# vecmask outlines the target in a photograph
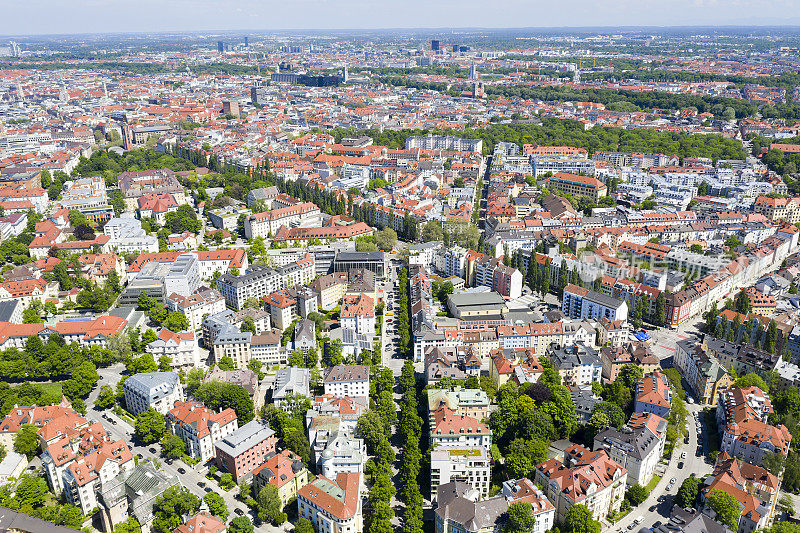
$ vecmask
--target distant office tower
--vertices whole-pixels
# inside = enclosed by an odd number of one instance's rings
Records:
[[[217,46],[219,54],[224,52],[224,45],[223,41],[218,41]]]
[[[476,66],[474,63],[471,65],[470,72],[470,79],[473,80],[477,80],[478,76]]]
[[[249,43],[248,36],[245,36],[244,39],[244,45],[245,47],[249,47]]]
[[[348,70],[347,66],[344,66],[342,72],[342,81],[343,83],[347,83],[348,79]]]
[[[240,114],[239,106],[237,101],[223,101],[223,106],[222,110],[223,114],[227,115],[231,115],[238,118]]]
[[[434,51],[439,51],[440,49],[440,41],[438,40],[432,40],[431,43],[431,50]]]

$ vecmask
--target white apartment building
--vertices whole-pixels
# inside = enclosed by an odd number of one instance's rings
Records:
[[[375,312],[374,299],[362,293],[354,295],[350,294],[344,296],[341,307],[340,316],[341,328],[349,329],[359,334],[370,336],[375,335]]]
[[[193,331],[173,332],[163,327],[158,334],[158,340],[152,342],[145,347],[145,351],[153,356],[154,360],[158,362],[160,357],[165,355],[171,359],[171,365],[174,370],[189,370],[193,368],[201,368],[205,366],[205,362],[201,360],[199,348]]]
[[[183,296],[177,293],[172,293],[167,295],[166,302],[167,307],[170,312],[180,312],[184,314],[189,322],[191,330],[196,332],[202,329],[203,316],[212,316],[222,312],[226,309],[225,301],[221,294],[215,289],[199,290],[188,296]]]
[[[438,486],[453,481],[460,481],[468,484],[478,492],[481,498],[488,498],[491,481],[491,458],[487,450],[482,447],[448,448],[439,447],[431,450],[431,494],[435,496]]]
[[[324,393],[335,396],[358,397],[368,397],[370,388],[369,377],[369,367],[364,365],[340,365],[329,369],[324,379]]]
[[[184,391],[178,375],[172,372],[137,373],[124,381],[124,394],[127,409],[134,417],[152,407],[158,412],[164,415],[171,410],[176,402],[184,400]]]
[[[115,217],[110,219],[103,228],[103,233],[111,238],[108,245],[118,253],[145,252],[156,253],[159,249],[157,237],[153,236],[147,235],[141,225],[141,221],[134,218],[124,216],[120,218]]]

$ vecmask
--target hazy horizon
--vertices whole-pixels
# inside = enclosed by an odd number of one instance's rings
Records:
[[[7,36],[122,33],[177,32],[374,30],[481,29],[491,30],[533,28],[628,28],[793,26],[800,23],[800,0],[764,0],[723,2],[719,0],[608,0],[598,3],[585,0],[565,0],[556,4],[538,1],[512,0],[497,0],[491,3],[468,0],[406,0],[388,0],[381,2],[362,0],[295,0],[289,3],[275,1],[235,0],[224,3],[207,0],[176,0],[169,2],[146,0],[130,3],[114,0],[31,0],[7,5],[0,26],[0,35]]]

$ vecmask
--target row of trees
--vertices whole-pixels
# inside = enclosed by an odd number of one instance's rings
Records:
[[[411,350],[413,349],[411,335],[410,302],[408,271],[403,267],[399,273],[398,279],[399,293],[398,300],[397,329],[400,340],[400,350],[402,354],[410,355]]]
[[[370,512],[368,513],[366,531],[370,533],[389,533],[393,531],[392,522],[395,516],[391,501],[397,491],[391,479],[395,454],[389,442],[393,427],[398,420],[395,403],[392,394],[394,379],[391,369],[381,367],[376,369],[370,384],[370,397],[375,408],[367,411],[357,422],[356,433],[359,437],[364,439],[369,454],[374,456],[366,462],[365,472],[372,478],[372,485],[368,495]]]
[[[400,403],[399,432],[403,441],[403,449],[400,473],[399,495],[405,506],[403,518],[403,533],[422,533],[423,527],[423,499],[420,489],[419,479],[422,455],[420,447],[420,438],[423,427],[423,419],[419,416],[416,383],[413,363],[407,359],[402,369],[399,385],[402,392]]]

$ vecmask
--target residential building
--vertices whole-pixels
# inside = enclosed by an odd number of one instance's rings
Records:
[[[788,455],[792,437],[785,425],[774,426],[768,423],[768,416],[772,411],[772,405],[768,396],[758,387],[753,386],[745,388],[735,387],[721,393],[717,405],[717,424],[721,434],[720,450],[725,452],[730,456],[762,467],[770,454]]]
[[[468,484],[479,493],[481,498],[488,498],[491,481],[491,457],[489,451],[482,447],[468,447],[462,448],[439,447],[431,450],[430,468],[431,472],[431,496],[435,495],[439,486],[454,481],[460,481]]]
[[[548,349],[548,355],[554,367],[560,374],[565,385],[571,387],[589,385],[594,382],[601,382],[602,376],[602,362],[597,350],[582,343],[578,343],[563,347],[553,343]]]
[[[268,484],[276,487],[283,508],[297,497],[298,491],[312,480],[313,476],[303,462],[300,456],[289,450],[283,450],[279,453],[272,453],[253,471],[252,488],[254,494],[258,494]]]
[[[555,508],[536,485],[526,478],[516,480],[512,479],[504,482],[499,494],[490,498],[482,498],[478,492],[468,484],[456,481],[440,485],[436,492],[437,507],[434,511],[435,533],[492,533],[502,530],[510,504],[518,502],[530,503],[534,523],[532,533],[544,533],[555,525]]]
[[[167,412],[165,418],[169,429],[186,443],[187,453],[190,457],[197,458],[204,462],[216,456],[215,444],[238,429],[238,420],[233,409],[228,408],[217,413],[198,402],[192,401],[176,401],[173,409]]]
[[[223,312],[226,308],[224,299],[217,290],[204,287],[198,289],[187,297],[176,293],[171,293],[166,296],[166,305],[169,311],[174,312],[180,312],[184,314],[189,322],[190,326],[190,330],[197,332],[201,329],[204,316],[211,316]]]
[[[299,517],[310,520],[318,533],[363,533],[363,521],[360,491],[361,483],[361,474],[355,473],[344,473],[336,476],[335,480],[319,476],[298,490],[297,496]]]
[[[205,361],[201,361],[199,348],[193,331],[173,332],[165,328],[161,328],[158,334],[158,339],[145,346],[145,351],[153,356],[154,360],[157,361],[163,356],[169,357],[171,361],[171,365],[174,370],[188,370],[205,366]]]
[[[726,452],[720,452],[714,470],[705,480],[701,490],[701,495],[704,501],[712,490],[719,490],[732,495],[740,503],[741,511],[738,523],[738,533],[751,533],[755,530],[768,528],[773,524],[776,517],[776,509],[780,491],[780,479],[764,468],[730,457]]]
[[[591,319],[598,320],[605,318],[612,321],[617,320],[626,320],[628,316],[628,306],[624,301],[572,284],[568,284],[564,289],[562,303],[562,312],[570,318]]]
[[[288,396],[293,395],[310,396],[310,382],[311,370],[306,368],[292,367],[278,369],[276,376],[272,396],[273,404],[280,409],[282,403]]]
[[[200,511],[192,517],[188,519],[174,530],[174,533],[224,533],[226,529],[226,523],[208,512]]]
[[[556,506],[556,522],[562,523],[570,506],[577,504],[585,505],[590,511],[595,520],[601,520],[609,514],[618,510],[622,502],[627,485],[627,470],[608,456],[607,452],[603,450],[591,451],[575,443],[564,451],[564,461],[553,458],[537,466],[535,481],[544,491],[547,497]]]
[[[274,236],[282,226],[287,228],[302,227],[320,227],[321,215],[319,208],[311,202],[300,203],[260,213],[251,214],[246,217],[244,224],[245,236],[250,239],[260,236],[265,238],[269,236]]]
[[[216,442],[216,462],[218,467],[232,474],[234,481],[237,483],[250,474],[266,461],[268,457],[276,452],[277,437],[275,433],[265,421],[252,420]]]
[[[329,369],[324,377],[323,381],[324,391],[326,395],[349,397],[368,397],[370,388],[369,377],[369,367],[364,365],[339,365]]]
[[[156,372],[152,373],[140,373],[129,377],[123,384],[126,408],[132,415],[136,416],[151,407],[161,414],[166,415],[168,411],[172,409],[177,401],[182,401],[184,397],[183,387],[177,374],[173,372]]]
[[[671,402],[672,394],[670,387],[669,381],[665,375],[658,372],[654,372],[646,375],[637,382],[634,404],[634,412],[645,413],[651,413],[668,420],[671,407]]]
[[[492,432],[483,422],[471,417],[457,414],[451,409],[443,405],[433,413],[433,418],[430,424],[430,442],[432,446],[453,447],[482,447],[487,450],[491,450],[492,438]]]
[[[357,295],[345,295],[342,302],[340,316],[341,327],[352,330],[359,334],[368,335],[375,335],[375,308],[374,299],[362,293]]]
[[[558,172],[546,180],[548,190],[558,190],[576,196],[584,196],[596,201],[600,198],[607,195],[607,187],[604,183],[593,177],[579,175],[562,172]]]
[[[638,485],[646,486],[650,481],[660,460],[663,456],[667,430],[667,420],[655,414],[634,412],[625,427],[620,430],[610,427],[595,435],[593,447],[595,451],[602,449],[606,451],[610,458],[628,471],[627,485]]]

